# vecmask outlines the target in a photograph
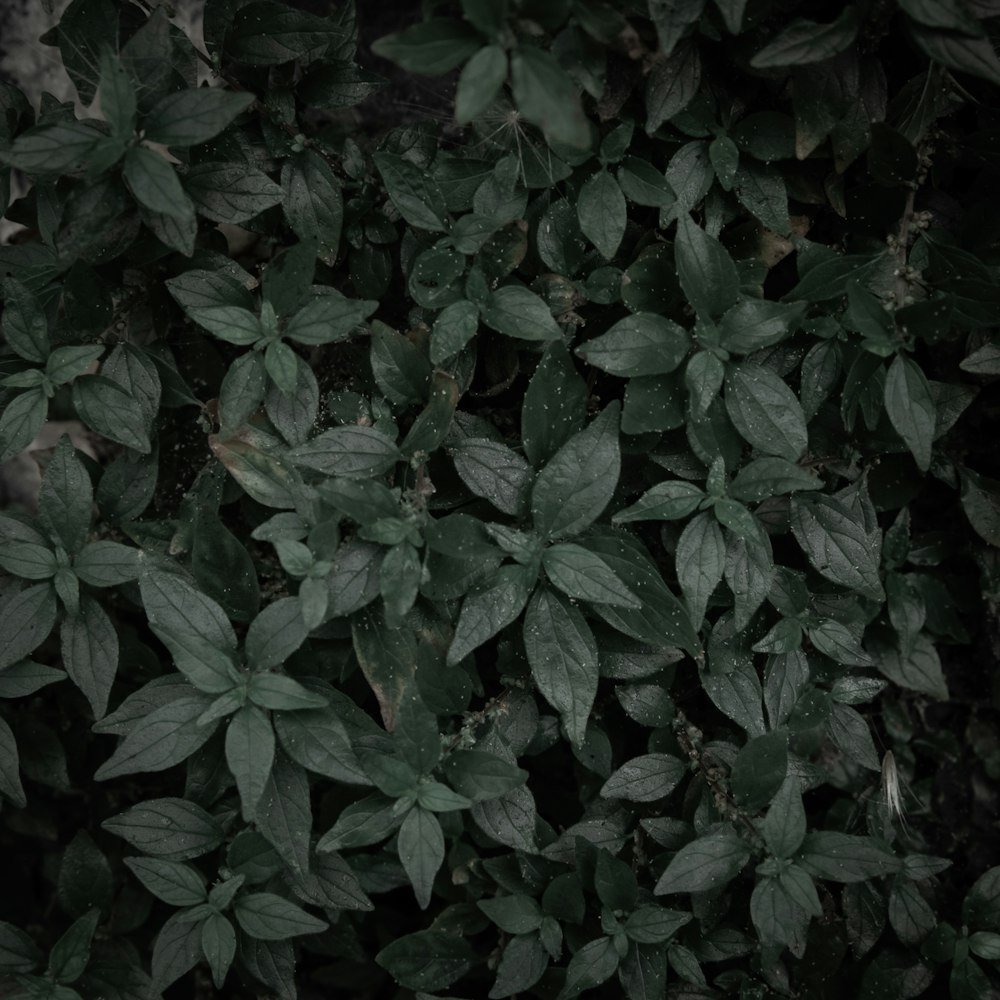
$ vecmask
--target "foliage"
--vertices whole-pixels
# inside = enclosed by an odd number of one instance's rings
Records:
[[[64,437],[45,459],[38,504],[0,514],[0,832],[5,870],[0,929],[0,994],[34,1000],[203,996],[420,996],[696,998],[994,996],[1000,988],[1000,868],[937,855],[934,780],[957,741],[927,722],[948,699],[1000,579],[1000,483],[986,405],[1000,370],[997,3],[992,0],[866,0],[850,5],[792,0],[472,0],[434,5],[358,55],[359,23],[349,2],[326,17],[267,0],[207,0],[203,52],[156,7],[120,0],[73,0],[44,44],[57,47],[82,104],[33,107],[13,85],[0,84],[0,194],[23,231],[1,251],[0,461],[25,451],[48,419],[80,421],[100,443],[97,460]],[[385,81],[377,72],[454,87],[454,119],[426,117],[371,135],[361,113]]]

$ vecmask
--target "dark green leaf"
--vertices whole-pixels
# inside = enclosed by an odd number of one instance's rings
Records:
[[[643,376],[669,373],[675,370],[686,355],[690,340],[685,330],[670,320],[652,313],[638,312],[615,323],[606,333],[583,344],[576,352],[590,364],[614,375],[623,376]]]
[[[200,856],[216,848],[223,842],[223,829],[217,820],[196,804],[179,798],[160,798],[147,800],[102,823],[102,828],[124,839],[147,854],[173,861],[181,861]]]
[[[688,300],[699,314],[707,318],[721,315],[736,302],[739,289],[739,278],[734,264],[728,253],[719,241],[697,226],[685,212],[679,216],[675,252],[677,271],[681,286]]]
[[[561,331],[544,300],[533,292],[519,285],[507,285],[498,289],[489,296],[481,310],[482,321],[492,329],[511,337],[532,341],[547,341],[561,337]]]
[[[886,377],[884,398],[886,411],[893,426],[907,444],[919,468],[926,472],[930,465],[932,444],[935,436],[936,408],[929,384],[921,368],[911,359],[903,355],[897,355],[890,366]]]
[[[184,188],[200,214],[213,221],[234,224],[242,223],[280,203],[283,197],[283,189],[260,170],[245,164],[222,162],[203,162],[190,167],[184,175]]]
[[[234,912],[241,929],[252,937],[262,940],[276,941],[302,935],[320,933],[328,927],[327,923],[312,916],[296,905],[275,894],[267,892],[259,892],[239,896],[234,905]]]
[[[197,89],[180,91],[167,96],[157,103],[143,121],[143,130],[147,139],[169,146],[194,146],[213,138],[253,103],[253,95],[249,93],[228,92],[222,89],[202,87]]]
[[[738,874],[749,859],[751,852],[748,846],[733,830],[730,825],[722,825],[712,832],[703,835],[680,849],[670,862],[657,883],[654,890],[657,894],[676,893],[691,893],[720,890]]]
[[[805,418],[800,403],[786,383],[770,370],[747,362],[730,367],[727,373],[725,399],[727,412],[740,435],[758,450],[784,458],[791,462],[797,461],[808,444],[808,434]]]
[[[372,51],[383,58],[390,59],[405,70],[429,76],[441,75],[459,66],[478,50],[481,44],[480,36],[468,25],[454,18],[436,17],[413,25],[400,32],[378,39],[372,46]]]
[[[613,403],[606,407],[590,425],[570,438],[549,461],[537,476],[532,492],[531,505],[535,528],[546,537],[554,540],[577,534],[599,517],[609,502],[616,486],[620,468],[620,455],[618,438],[619,406]]]
[[[585,619],[576,607],[556,592],[540,588],[529,603],[524,622],[524,641],[535,682],[544,697],[560,714],[570,740],[579,745],[584,739],[587,722],[596,695],[598,680],[597,646]]]
[[[846,5],[834,22],[823,24],[801,18],[793,20],[781,33],[751,59],[751,65],[758,69],[767,69],[806,65],[826,60],[845,50],[855,41],[860,25],[860,19],[855,5]]]
[[[578,216],[581,231],[597,248],[604,258],[609,260],[614,257],[624,235],[627,217],[625,198],[616,180],[607,170],[601,170],[582,185],[577,204]]]

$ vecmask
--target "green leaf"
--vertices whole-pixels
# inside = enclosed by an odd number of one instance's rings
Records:
[[[808,873],[819,879],[847,883],[859,882],[895,873],[901,868],[901,862],[883,844],[870,837],[850,835],[828,830],[806,834],[799,853],[801,867]]]
[[[920,469],[926,472],[930,466],[932,446],[935,434],[936,416],[936,407],[929,383],[921,368],[907,356],[897,355],[891,364],[886,377],[884,398],[886,411],[893,426],[906,443]]]
[[[784,732],[773,732],[750,740],[740,751],[731,770],[730,783],[736,801],[744,809],[755,812],[767,805],[781,787],[785,779],[788,766],[788,738]]]
[[[239,793],[244,821],[253,821],[274,761],[275,741],[270,721],[260,709],[252,705],[245,705],[227,722],[225,744],[226,760],[230,773],[234,776]]]
[[[656,648],[681,647],[695,655],[701,646],[684,607],[664,583],[655,564],[639,541],[624,535],[605,535],[597,537],[588,537],[585,542],[587,548],[597,553],[643,604],[639,610],[613,608],[607,605],[595,605],[594,610],[614,628]]]
[[[507,943],[498,963],[495,984],[488,994],[489,998],[498,998],[509,997],[534,986],[544,973],[549,964],[550,956],[537,933],[514,935]]]
[[[672,53],[678,42],[701,17],[705,4],[705,0],[648,0],[647,4],[649,16],[655,26],[662,54],[667,57]]]
[[[158,898],[173,906],[184,907],[197,905],[207,900],[207,892],[204,877],[192,866],[180,862],[138,857],[125,857],[124,863],[150,892]]]
[[[259,892],[239,896],[234,905],[234,914],[242,930],[251,937],[269,941],[285,940],[296,936],[321,933],[328,927],[327,923],[314,917],[298,906],[273,893]]]
[[[561,331],[544,300],[533,292],[519,285],[505,285],[492,293],[483,305],[481,311],[482,321],[492,329],[511,337],[532,341],[546,341],[561,338]]]
[[[684,359],[689,347],[689,339],[686,331],[673,321],[652,313],[638,312],[620,320],[601,336],[585,342],[575,351],[590,364],[611,374],[625,377],[664,374],[674,371]]]
[[[15,736],[6,722],[0,717],[0,793],[8,799],[19,809],[24,808],[27,802],[19,774],[19,757]]]
[[[400,32],[382,37],[372,44],[372,51],[380,57],[391,60],[405,70],[427,76],[441,75],[455,69],[480,49],[481,38],[472,27],[457,19],[445,17],[436,17],[413,25]]]
[[[971,525],[980,536],[991,545],[1000,546],[1000,483],[967,469],[961,469],[960,474],[962,507]]]
[[[221,989],[229,969],[235,956],[236,946],[236,937],[234,928],[228,919],[220,913],[215,913],[208,916],[201,926],[201,949],[208,963],[216,989]]]
[[[245,640],[246,661],[252,670],[267,670],[282,664],[307,638],[308,632],[302,619],[300,602],[293,598],[281,598],[264,608],[249,625]]]
[[[786,777],[771,802],[760,829],[769,850],[778,858],[790,858],[799,848],[806,833],[806,817],[801,796],[799,779],[793,775]]]
[[[248,66],[272,66],[295,60],[309,63],[345,41],[345,27],[332,17],[321,17],[306,13],[272,0],[254,0],[237,8],[234,17],[226,19],[225,47],[227,55]]]
[[[376,954],[375,962],[385,970],[402,986],[408,989],[423,991],[444,989],[460,978],[473,967],[477,957],[471,946],[462,937],[440,930],[431,929],[408,934],[397,938]]]
[[[707,511],[699,514],[685,526],[678,542],[675,557],[678,581],[688,606],[692,625],[697,631],[701,626],[711,594],[722,579],[725,565],[726,546],[722,532],[714,516]]]
[[[949,693],[938,654],[931,640],[925,633],[921,633],[915,639],[911,650],[907,653],[891,647],[881,648],[876,659],[876,665],[879,671],[890,680],[905,688],[921,692],[942,701],[948,701]]]
[[[420,909],[426,909],[431,900],[434,879],[444,860],[445,852],[445,842],[440,823],[434,814],[416,805],[407,815],[399,830],[397,846],[400,861],[414,890]]]
[[[737,876],[751,856],[750,847],[726,824],[683,846],[673,857],[654,888],[656,894],[718,891]]]
[[[247,691],[248,696],[253,703],[263,708],[279,711],[298,711],[326,707],[328,703],[326,698],[309,690],[293,678],[278,673],[255,673],[250,676]]]
[[[698,314],[707,318],[720,316],[736,302],[739,290],[739,278],[733,261],[721,243],[694,223],[685,211],[678,219],[677,236],[674,246],[678,278],[685,295]]]
[[[542,564],[551,582],[570,598],[619,607],[638,609],[642,604],[600,557],[581,546],[570,543],[558,543],[546,549],[542,557]]]
[[[328,294],[313,299],[294,314],[289,320],[285,329],[285,336],[302,344],[324,344],[348,339],[353,331],[375,310],[377,303],[373,301],[348,299],[336,294]]]
[[[824,24],[801,18],[795,19],[774,39],[750,59],[750,65],[757,69],[768,69],[807,65],[823,61],[843,52],[855,41],[860,25],[860,18],[855,5],[846,5],[834,22]]]
[[[612,402],[585,429],[572,436],[549,461],[536,477],[530,501],[536,530],[551,541],[577,534],[597,519],[607,506],[615,490],[620,470],[620,454],[618,437],[619,405]]]
[[[50,535],[70,553],[75,554],[82,548],[90,529],[91,513],[93,502],[93,487],[89,476],[79,459],[69,436],[63,434],[46,469],[38,499],[38,518]]]
[[[529,490],[533,477],[532,470],[524,459],[502,443],[484,438],[465,438],[456,442],[451,451],[456,470],[464,484],[473,493],[487,500],[500,511],[515,516],[522,514],[526,508]]]
[[[187,147],[201,144],[213,138],[226,128],[254,102],[253,93],[227,91],[219,88],[200,87],[170,94],[160,100],[143,120],[143,130],[146,139],[166,145]]]
[[[92,941],[97,926],[100,921],[100,910],[95,907],[84,916],[78,918],[56,942],[50,951],[47,974],[58,983],[65,984],[75,982],[83,973],[89,961]]]
[[[0,698],[9,699],[24,697],[50,684],[64,679],[66,675],[63,671],[38,664],[30,660],[23,660],[0,672]]]
[[[686,518],[697,510],[706,496],[703,490],[693,483],[681,480],[660,483],[647,490],[635,504],[613,515],[612,522],[618,524],[646,520],[678,520]]]
[[[523,637],[533,678],[543,696],[560,714],[569,739],[573,744],[581,745],[596,694],[598,682],[597,646],[584,617],[574,605],[554,591],[539,587],[529,604],[524,620]]]
[[[526,120],[541,129],[547,141],[579,150],[588,147],[591,141],[590,124],[583,112],[577,88],[552,54],[530,44],[521,44],[511,53],[511,87],[516,107]]]
[[[879,572],[881,549],[881,533],[876,525],[870,531],[857,513],[842,501],[832,496],[821,496],[807,499],[791,498],[791,525],[793,534],[812,565],[820,574],[833,582],[878,601],[884,598]]]
[[[733,498],[746,502],[755,502],[769,497],[797,491],[812,491],[822,488],[822,480],[814,473],[780,457],[768,457],[753,460],[740,468],[729,487],[729,493]]]
[[[517,619],[527,603],[536,579],[526,567],[518,565],[505,565],[499,569],[489,582],[473,590],[465,597],[455,629],[455,635],[448,652],[448,664],[455,664]]]
[[[776,168],[749,161],[738,168],[735,178],[735,189],[740,202],[765,228],[787,237],[791,228],[788,207],[788,200],[785,181]]]
[[[390,198],[402,217],[413,227],[431,232],[445,232],[448,227],[448,217],[444,196],[432,177],[413,163],[399,155],[387,152],[376,152],[373,158]]]
[[[152,630],[171,652],[178,668],[196,687],[209,693],[222,693],[231,689],[236,679],[231,663],[236,647],[235,633],[221,608],[187,581],[174,574],[154,572],[140,577],[140,590],[147,617]]]
[[[464,299],[447,305],[439,314],[432,328],[429,353],[432,364],[439,365],[451,358],[465,347],[476,335],[479,323],[479,309],[475,304]]]
[[[931,59],[953,70],[966,73],[996,84],[1000,84],[1000,62],[993,44],[988,38],[970,38],[948,31],[937,30],[911,22],[909,33],[923,53]]]
[[[617,175],[619,186],[627,198],[639,205],[669,210],[676,201],[676,197],[665,176],[646,160],[633,156],[628,156],[622,162]]]
[[[528,777],[527,772],[485,750],[454,750],[445,760],[443,765],[449,781],[457,791],[473,802],[500,797],[515,788],[524,784]]]
[[[5,406],[0,417],[0,462],[5,462],[22,452],[36,437],[46,418],[48,410],[48,399],[43,389],[37,388],[17,395],[10,403]]]
[[[2,283],[4,309],[0,323],[0,329],[7,344],[19,355],[26,360],[40,364],[46,362],[50,352],[47,321],[45,313],[32,293],[19,281],[7,276]]]
[[[224,832],[220,823],[197,804],[179,798],[162,798],[143,801],[120,814],[106,820],[101,824],[102,828],[123,839],[144,853],[168,860],[181,861],[201,856],[216,848],[223,842]]]
[[[647,79],[645,94],[647,117],[645,128],[647,134],[652,135],[664,124],[682,113],[692,102],[697,94],[701,83],[702,67],[698,45],[684,42],[665,58],[656,58]]]
[[[567,969],[565,984],[558,996],[558,1000],[567,1000],[608,980],[618,968],[620,957],[611,937],[601,937],[584,945],[572,957]]]
[[[39,583],[21,590],[0,605],[0,671],[28,656],[48,637],[55,623],[57,608],[55,591],[50,583]]]
[[[102,781],[128,774],[163,771],[184,761],[204,745],[215,731],[216,725],[198,725],[198,719],[210,704],[210,698],[192,693],[174,700],[145,716],[141,724],[132,730],[118,746],[113,754],[95,773],[96,780]]]
[[[537,901],[524,893],[507,896],[499,896],[478,900],[476,906],[498,927],[506,933],[515,935],[531,933],[541,925],[544,915]]]
[[[577,203],[578,217],[581,231],[594,245],[605,259],[609,260],[615,256],[625,232],[627,217],[625,198],[616,180],[605,168],[586,181],[581,187]]]
[[[316,848],[318,852],[371,845],[383,841],[401,824],[403,816],[395,807],[395,799],[377,791],[349,805],[342,811],[333,827],[319,841]]]
[[[291,450],[288,455],[293,463],[330,475],[358,479],[381,475],[391,469],[401,457],[398,449],[394,442],[383,433],[371,427],[356,425],[338,427],[325,431],[310,441]]]
[[[601,788],[600,795],[605,798],[641,802],[651,802],[665,797],[679,784],[687,771],[687,764],[665,753],[653,753],[635,757],[619,768],[610,776]]]
[[[770,370],[747,362],[730,367],[727,373],[725,399],[727,412],[740,435],[758,450],[784,458],[791,462],[796,462],[809,443],[804,413],[797,398],[784,381]]]
[[[281,203],[283,196],[282,188],[261,171],[249,165],[236,163],[202,162],[188,168],[184,176],[184,188],[200,215],[216,222],[238,224],[246,221],[274,206]]]
[[[0,566],[13,575],[32,580],[46,580],[54,576],[59,568],[56,557],[49,544],[43,537],[32,532],[40,541],[20,541],[7,538],[0,550]]]
[[[144,206],[152,211],[184,220],[194,212],[191,203],[185,194],[174,168],[164,157],[148,148],[137,146],[130,149],[125,156],[123,173],[135,198]]]
[[[111,621],[101,605],[87,594],[82,596],[78,610],[66,616],[60,628],[61,648],[65,668],[72,681],[85,695],[97,720],[101,719],[106,711],[111,688],[118,668],[119,646],[117,634]]]
[[[283,191],[282,208],[289,225],[302,241],[315,241],[318,255],[326,264],[333,265],[338,255],[343,222],[344,208],[340,182],[325,159],[316,150],[306,149],[286,161],[282,168],[281,185]]]
[[[583,425],[585,413],[586,386],[579,374],[565,345],[560,341],[554,341],[547,346],[526,390],[521,413],[521,429],[524,451],[530,462],[536,467],[550,458]]]
[[[273,718],[275,730],[285,752],[297,763],[311,771],[344,783],[367,786],[371,782],[361,768],[351,744],[351,739],[344,724],[333,707],[318,709],[296,709],[289,711],[279,711]],[[261,679],[278,675],[258,675]]]
[[[459,77],[455,101],[455,119],[460,124],[466,124],[485,112],[496,100],[507,77],[508,69],[508,57],[500,45],[490,45],[482,48],[467,62]]]
[[[761,703],[762,691],[756,670],[745,661],[728,673],[703,674],[702,685],[706,693],[720,711],[739,725],[751,736],[762,736],[766,731]]]
[[[151,965],[153,989],[162,989],[190,971],[202,959],[201,942],[201,926],[197,922],[186,920],[186,911],[175,914],[168,918],[161,928],[154,945]]]
[[[0,152],[0,161],[30,174],[60,174],[79,173],[86,169],[89,154],[105,136],[93,126],[77,121],[65,121],[35,128],[18,136],[9,149]]]
[[[146,420],[139,402],[128,392],[111,379],[98,375],[88,375],[76,379],[71,387],[73,404],[80,418],[93,430],[107,438],[143,454],[149,453],[151,449]]]

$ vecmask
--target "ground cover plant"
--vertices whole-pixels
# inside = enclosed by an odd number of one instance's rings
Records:
[[[36,1000],[250,997],[438,998],[986,998],[1000,995],[1000,848],[997,837],[1000,478],[997,413],[1000,234],[1000,4],[993,0],[465,0],[377,10],[253,0],[208,0],[194,40],[153,2],[73,0],[42,43],[63,61],[80,101],[31,104],[14,84],[0,84],[0,202],[17,231],[1,249],[0,461],[38,461],[42,483],[0,515],[0,996]]]

